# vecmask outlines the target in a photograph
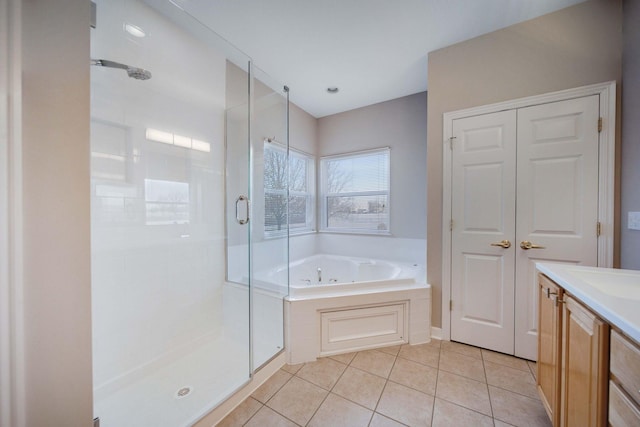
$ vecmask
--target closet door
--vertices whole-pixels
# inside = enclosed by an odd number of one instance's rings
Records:
[[[532,360],[536,359],[537,337],[537,309],[536,262],[558,262],[597,266],[598,176],[598,141],[599,95],[574,99],[524,108],[517,110],[517,201],[516,238],[514,243],[516,263],[515,306],[515,355]]]
[[[507,111],[460,119],[453,122],[452,191],[452,211],[451,320],[451,339],[502,352],[514,354],[514,275],[516,246],[513,241],[515,233],[516,111]]]

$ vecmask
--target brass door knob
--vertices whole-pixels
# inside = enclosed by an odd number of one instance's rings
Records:
[[[498,246],[502,247],[506,249],[510,247],[511,245],[510,241],[508,240],[503,240],[500,242],[492,243],[489,245],[494,246]]]
[[[533,242],[527,241],[525,240],[520,243],[520,247],[525,250],[534,249],[543,249],[546,247],[539,245],[531,243]]]

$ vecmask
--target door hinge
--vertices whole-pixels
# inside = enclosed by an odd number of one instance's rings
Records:
[[[597,222],[596,229],[596,235],[598,238],[601,234],[601,223],[599,222]]]
[[[598,120],[598,131],[599,133],[602,132],[603,126],[603,119],[601,116]]]
[[[450,146],[450,150],[453,151],[453,143],[455,138],[456,140],[456,137],[450,137],[449,140]]]
[[[94,28],[95,30],[97,23],[97,6],[95,2],[91,0],[91,5],[90,24],[90,28]]]
[[[449,310],[452,311],[453,306],[453,302],[451,299],[449,302]]]
[[[454,222],[451,218],[450,223],[450,231],[452,231],[453,230]]]

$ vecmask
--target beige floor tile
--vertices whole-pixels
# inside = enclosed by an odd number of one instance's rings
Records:
[[[373,374],[349,366],[345,371],[342,376],[334,387],[332,392],[372,410],[375,409],[386,382],[385,379]]]
[[[532,361],[527,361],[528,365],[531,372],[535,379],[536,377],[537,379],[537,363]]]
[[[330,393],[315,414],[308,425],[310,427],[341,427],[346,426],[353,427],[367,427],[372,417],[373,411],[364,408],[337,395]]]
[[[255,399],[265,404],[293,375],[283,370],[279,370],[273,375],[254,392],[251,396]]]
[[[495,418],[502,421],[521,427],[526,427],[530,426],[541,427],[552,426],[542,404],[539,400],[531,398],[492,386],[488,386],[491,398],[491,402]]]
[[[230,427],[243,426],[263,405],[255,399],[249,397],[237,407],[219,423],[218,422],[217,427]]]
[[[301,425],[306,425],[329,392],[319,387],[304,380],[294,376],[268,401],[267,406],[291,420]]]
[[[353,352],[352,353],[348,353],[336,355],[328,356],[332,359],[345,364],[349,365],[357,353]]]
[[[441,399],[436,398],[435,400],[432,427],[456,427],[463,426],[486,427],[493,427],[493,419],[490,417],[471,410],[446,401]]]
[[[369,423],[369,427],[402,427],[406,424],[401,424],[398,422],[379,414],[375,411],[371,419],[371,423]]]
[[[485,371],[482,359],[479,359],[456,352],[445,350],[441,350],[439,369],[442,370],[469,378],[482,382],[486,382]]]
[[[295,423],[289,420],[266,406],[263,406],[250,420],[246,425],[246,427],[299,427]]]
[[[427,344],[395,346],[327,357],[311,363],[284,366],[270,378],[218,425],[224,427],[247,425],[251,427],[344,426],[396,427],[406,425],[461,426],[492,426],[498,427],[529,426],[550,426],[550,422],[538,397],[535,385],[536,363],[507,355],[454,342],[434,340]]]
[[[397,345],[395,346],[384,347],[377,349],[380,351],[385,353],[390,354],[394,356],[397,356],[400,350],[401,346],[402,345]]]
[[[432,367],[402,358],[398,358],[389,377],[389,380],[406,386],[431,395],[435,395],[435,392],[438,370]]]
[[[436,368],[438,368],[438,366],[440,355],[440,351],[439,347],[426,343],[428,344],[412,345],[403,345],[400,350],[398,357],[410,360]]]
[[[529,367],[527,363],[527,360],[504,354],[496,352],[490,350],[482,349],[481,352],[482,352],[483,360],[521,370],[525,371],[529,371]]]
[[[525,371],[508,367],[504,365],[497,364],[485,361],[485,366],[488,384],[495,386],[517,393],[533,398],[538,398],[535,380],[529,369]]]
[[[393,382],[388,382],[377,407],[376,411],[392,419],[411,426],[429,426],[431,421],[434,397]]]
[[[377,413],[374,413],[373,417],[368,427],[401,427],[405,426],[405,425]]]
[[[467,356],[478,358],[482,358],[481,349],[479,348],[464,344],[450,341],[443,341],[441,347],[444,350],[451,351],[463,354]]]
[[[486,384],[464,377],[443,371],[439,371],[436,393],[436,397],[449,401],[489,416],[492,415],[490,402]]]
[[[395,360],[394,356],[374,350],[368,350],[357,353],[350,366],[358,368],[382,377],[387,378],[393,366]]]
[[[427,344],[434,347],[441,348],[442,340],[433,338],[430,339],[432,340],[428,343]]]
[[[342,374],[347,366],[330,358],[320,358],[315,362],[307,363],[297,372],[296,376],[297,376],[326,389],[331,390]]]
[[[305,365],[302,363],[300,364],[290,365],[286,364],[280,369],[282,369],[289,373],[294,374],[295,374]]]

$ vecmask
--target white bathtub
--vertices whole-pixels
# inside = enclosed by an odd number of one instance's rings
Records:
[[[367,258],[349,257],[323,254],[320,254],[289,263],[289,299],[297,299],[365,292],[376,292],[385,289],[392,289],[407,285],[424,284],[426,278],[424,266],[413,264]],[[267,287],[274,284],[287,284],[287,271],[286,266],[279,266],[272,269],[257,273],[255,278],[258,286]]]
[[[318,357],[391,345],[424,343],[430,341],[431,290],[426,281],[425,269],[421,265],[382,260],[321,254],[289,263],[289,294],[285,299],[285,320],[287,363],[294,364],[312,361]],[[264,284],[287,283],[287,267],[281,266],[256,274],[256,281]]]

